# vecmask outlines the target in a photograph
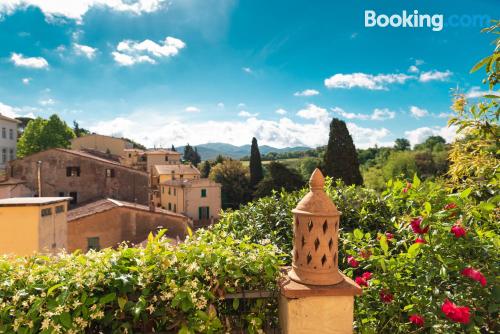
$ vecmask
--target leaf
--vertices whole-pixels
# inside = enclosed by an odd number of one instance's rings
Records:
[[[67,328],[71,328],[72,324],[72,322],[71,315],[67,312],[63,312],[59,317],[59,321],[63,326]]]
[[[413,185],[416,189],[417,188],[421,185],[421,181],[418,177],[416,173],[415,172],[413,179]]]
[[[178,334],[190,334],[192,333],[189,329],[184,323],[181,328],[178,332]]]
[[[413,258],[417,256],[420,250],[421,246],[421,244],[419,243],[415,243],[411,245],[408,250],[408,255]]]
[[[49,295],[56,289],[64,285],[63,283],[59,283],[51,287],[47,290],[47,295]]]
[[[432,210],[432,207],[430,203],[429,202],[425,202],[424,206],[425,208],[425,212],[426,210],[427,214],[430,214]]]
[[[105,304],[115,300],[116,298],[116,293],[112,292],[114,293],[110,293],[100,298],[99,301],[100,304]]]
[[[118,297],[118,304],[121,311],[123,311],[124,308],[127,302],[127,298],[125,297]]]
[[[190,238],[193,236],[193,233],[190,227],[189,226],[185,227],[187,228],[187,232]]]
[[[388,246],[387,239],[385,235],[382,235],[380,238],[379,242],[381,247],[385,254],[387,254],[388,250]]]
[[[358,229],[356,229],[353,231],[355,239],[360,240],[362,240],[364,235],[362,231]]]
[[[464,190],[459,194],[460,198],[464,199],[468,197],[472,190],[472,188],[468,188]]]
[[[476,71],[482,67],[490,61],[491,61],[492,57],[493,56],[489,56],[484,58],[474,65],[472,69],[471,68],[470,73],[472,73]]]
[[[239,306],[239,300],[240,299],[237,298],[233,299],[232,306],[234,310],[237,310]]]

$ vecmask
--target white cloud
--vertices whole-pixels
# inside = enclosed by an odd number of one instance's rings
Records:
[[[411,106],[410,108],[410,112],[413,117],[418,118],[424,117],[428,115],[429,114],[428,110],[421,108],[420,108],[416,106]]]
[[[418,144],[423,142],[430,136],[440,136],[444,138],[447,142],[451,142],[457,137],[456,130],[457,128],[454,126],[446,127],[448,126],[442,127],[436,126],[434,127],[423,127],[408,131],[405,131],[405,135],[408,139],[412,145]]]
[[[477,86],[473,86],[465,93],[465,97],[469,99],[481,98],[482,97],[486,95],[494,95],[500,97],[500,93],[493,91],[489,90],[487,91],[483,91]]]
[[[419,68],[415,65],[411,65],[408,70],[409,72],[413,73],[417,73],[419,72]]]
[[[193,145],[211,142],[224,142],[236,145],[243,145],[248,143],[252,137],[256,137],[261,145],[270,145],[275,147],[304,146],[315,147],[326,144],[328,140],[330,119],[325,117],[305,122],[296,122],[286,117],[273,121],[265,120],[254,117],[229,121],[212,121],[188,122],[182,119],[166,118],[163,110],[159,112],[148,111],[147,122],[143,112],[136,112],[128,116],[116,117],[118,118],[87,125],[91,131],[103,134],[129,137],[149,147],[158,146],[169,147],[172,143],[176,146],[184,145],[188,142]],[[353,123],[347,124],[357,148],[365,148],[376,144],[381,145],[387,144],[386,137],[390,134],[387,129],[368,128],[360,127]]]
[[[338,73],[324,80],[324,83],[327,88],[336,88],[349,89],[358,87],[359,88],[363,88],[371,90],[387,90],[389,84],[397,83],[402,84],[414,77],[404,74],[382,74],[374,75],[362,73],[343,74]]]
[[[243,67],[242,69],[245,73],[252,74],[253,72],[251,68],[247,67]]]
[[[446,113],[442,112],[444,113],[440,113],[436,116],[439,118],[448,118],[453,116],[453,114],[451,113]]]
[[[359,33],[355,32],[351,34],[350,37],[351,39],[355,39],[358,35],[358,34]]]
[[[3,15],[9,15],[19,9],[24,9],[30,6],[38,7],[44,14],[48,21],[52,21],[61,18],[71,19],[81,23],[83,16],[93,7],[106,7],[112,10],[122,12],[129,12],[138,15],[144,13],[148,13],[153,12],[161,8],[163,4],[168,2],[165,0],[91,0],[3,0],[0,4],[0,17]]]
[[[89,59],[93,59],[96,53],[97,49],[86,45],[82,45],[77,43],[74,43],[73,46],[76,53],[76,54],[85,56],[86,57]]]
[[[47,98],[49,99],[40,100],[39,103],[40,105],[45,106],[50,106],[55,104],[57,102],[51,98]]]
[[[319,95],[319,92],[317,90],[311,89],[305,89],[307,90],[299,91],[294,93],[294,96],[299,96],[304,97]]]
[[[29,85],[32,80],[33,79],[28,77],[26,78],[22,78],[22,83],[25,85]]]
[[[384,120],[391,119],[395,118],[396,113],[393,111],[391,111],[387,108],[383,108],[381,109],[375,108],[371,114],[350,113],[338,107],[335,107],[331,109],[334,112],[347,119],[371,120]]]
[[[322,119],[330,117],[328,111],[324,108],[322,108],[313,104],[308,104],[306,108],[304,109],[299,110],[297,113],[298,116],[303,118],[306,119]]]
[[[436,70],[431,70],[433,71],[422,72],[419,77],[419,81],[421,82],[438,81],[445,81],[452,75],[451,71],[447,70],[443,72]]]
[[[186,45],[182,40],[168,36],[159,44],[148,39],[141,42],[126,40],[120,42],[116,47],[116,51],[112,52],[115,61],[122,66],[130,66],[139,63],[148,63],[155,64],[157,59],[176,56],[182,48],[183,49]]]
[[[246,111],[243,110],[238,113],[238,116],[248,118],[255,117],[259,115],[258,113],[250,113]]]
[[[280,108],[274,111],[276,112],[276,113],[280,115],[284,115],[288,113],[287,112],[285,109]]]
[[[201,111],[200,109],[194,106],[189,106],[185,108],[185,111],[191,113],[197,113]]]
[[[423,64],[424,64],[424,60],[418,59],[415,60],[415,65],[418,66],[419,66]]]
[[[222,108],[221,109],[225,107],[225,104],[223,102],[219,102],[217,105],[218,108]]]
[[[25,67],[29,68],[40,69],[47,68],[49,64],[48,63],[43,57],[25,57],[21,54],[16,53],[12,53],[10,60],[15,64],[13,65],[20,67]]]
[[[240,103],[236,106],[239,108],[245,108],[246,106],[246,104],[244,103]]]
[[[35,116],[32,111],[28,111],[35,109],[33,108],[23,108],[13,107],[4,103],[0,102],[0,114],[10,118],[23,117],[28,117],[35,118]]]

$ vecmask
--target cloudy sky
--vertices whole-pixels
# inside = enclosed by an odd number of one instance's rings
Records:
[[[406,137],[414,144],[435,133],[452,140],[455,131],[446,127],[452,89],[458,87],[472,98],[477,98],[486,88],[481,85],[482,73],[470,75],[469,70],[476,61],[491,52],[491,37],[478,33],[485,21],[476,18],[498,13],[498,0],[457,0],[452,7],[448,2],[420,0],[335,1],[193,0],[1,0],[0,6],[0,113],[10,116],[25,115],[46,117],[55,112],[71,124],[76,119],[80,125],[98,133],[130,137],[149,146],[162,146],[224,142],[240,145],[250,143],[252,135],[261,143],[281,147],[303,145],[315,147],[326,143],[330,118],[337,117],[346,121],[357,146],[392,145],[395,138]],[[433,31],[429,28],[364,28],[364,10],[374,10],[382,15],[416,10],[422,13],[445,15],[445,24],[452,15],[461,19],[462,24],[445,26],[442,31]]]

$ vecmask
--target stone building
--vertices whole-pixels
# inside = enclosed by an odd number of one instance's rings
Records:
[[[148,174],[122,165],[115,161],[107,160],[85,152],[57,148],[36,153],[21,159],[10,161],[9,176],[25,181],[27,186],[40,196],[65,196],[72,197],[70,205],[74,206],[104,198],[110,198],[143,204],[148,204]]]
[[[120,156],[120,161],[123,165],[131,167],[140,170],[150,172],[153,166],[158,165],[170,165],[181,164],[181,154],[175,151],[163,149],[158,149],[143,151],[145,150],[133,149],[125,149],[121,157]]]
[[[0,179],[0,199],[10,198],[15,197],[33,197],[34,192],[26,186],[26,181],[19,180],[14,178],[10,178],[7,176]]]
[[[3,173],[8,161],[16,159],[17,137],[17,127],[20,121],[5,116],[0,113],[0,173]]]
[[[68,250],[72,252],[78,249],[85,251],[110,247],[114,247],[123,242],[138,244],[147,239],[149,233],[153,233],[162,228],[167,229],[166,236],[175,240],[183,240],[187,234],[188,220],[186,216],[157,208],[110,199],[103,199],[68,211]]]
[[[96,134],[92,134],[84,136],[75,138],[71,140],[71,150],[94,150],[99,152],[106,153],[118,156],[121,156],[124,150],[133,148],[133,144],[126,140],[121,138],[118,138]]]

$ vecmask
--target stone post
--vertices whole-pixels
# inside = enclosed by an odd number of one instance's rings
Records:
[[[309,181],[310,191],[299,203],[293,211],[294,217],[293,232],[294,230],[292,267],[288,274],[288,278],[281,283],[280,310],[280,320],[282,332],[290,334],[323,333],[333,333],[337,334],[352,333],[354,295],[360,295],[362,291],[358,285],[338,270],[338,237],[340,214],[335,205],[324,191],[324,178],[320,170],[316,168]]]

